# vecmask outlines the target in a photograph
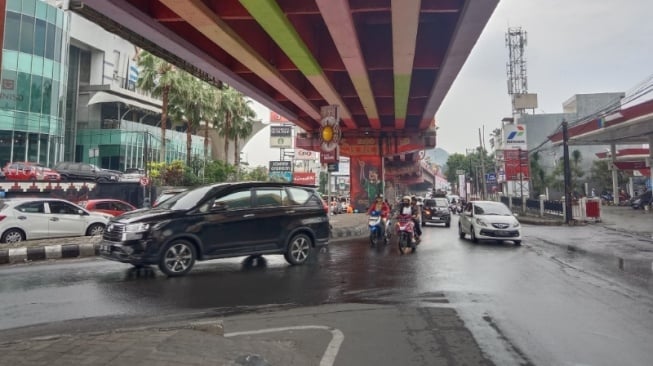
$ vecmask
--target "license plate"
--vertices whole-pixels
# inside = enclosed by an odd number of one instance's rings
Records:
[[[510,233],[506,232],[499,231],[495,233],[497,234],[495,235],[503,237],[509,236]]]

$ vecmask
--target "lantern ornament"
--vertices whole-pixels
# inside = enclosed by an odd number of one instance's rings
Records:
[[[341,131],[337,120],[332,116],[325,116],[321,121],[321,127],[319,133],[322,151],[332,151],[336,149],[341,139]]]

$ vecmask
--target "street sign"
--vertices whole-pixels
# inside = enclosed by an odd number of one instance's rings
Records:
[[[456,175],[464,175],[465,173],[465,171],[460,169],[459,169],[457,170],[456,171]]]
[[[270,126],[270,148],[292,148],[293,139],[292,138],[292,126]]]
[[[329,163],[327,164],[327,168],[328,172],[338,172],[339,170],[339,165],[336,161],[335,163]]]

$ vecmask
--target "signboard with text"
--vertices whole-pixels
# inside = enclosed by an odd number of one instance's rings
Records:
[[[312,172],[297,172],[293,173],[293,183],[299,184],[310,185],[316,185],[316,174]]]
[[[292,182],[292,161],[269,161],[269,176],[272,181]]]
[[[508,124],[503,127],[505,145],[505,149],[518,149],[527,150],[526,125],[516,124]]]
[[[307,150],[301,149],[295,149],[295,154],[294,156],[295,160],[316,160],[318,156],[318,153],[314,151]]]
[[[510,181],[529,180],[529,160],[528,151],[524,150],[504,150],[505,179]]]
[[[292,148],[292,126],[270,126],[270,148]]]
[[[332,151],[322,151],[320,154],[320,160],[321,164],[336,163],[339,161],[339,148],[337,148]]]
[[[270,123],[286,123],[290,122],[289,120],[277,113],[272,111],[270,111]]]

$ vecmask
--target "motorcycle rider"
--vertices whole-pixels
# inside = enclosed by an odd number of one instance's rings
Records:
[[[419,239],[420,238],[422,234],[421,225],[422,215],[421,210],[422,212],[421,207],[418,203],[417,197],[413,196],[411,199],[412,217],[415,227],[414,229],[416,237]]]
[[[381,218],[381,237],[385,236],[385,229],[390,212],[390,208],[387,204],[383,199],[383,194],[378,194],[374,203],[370,207],[368,211],[368,215],[372,215],[372,211],[379,211]]]
[[[411,205],[411,198],[408,196],[404,196],[399,206],[397,216],[399,221],[408,220],[413,224],[413,230],[411,230],[411,242],[416,244],[415,233],[413,216],[414,214],[413,208]]]

